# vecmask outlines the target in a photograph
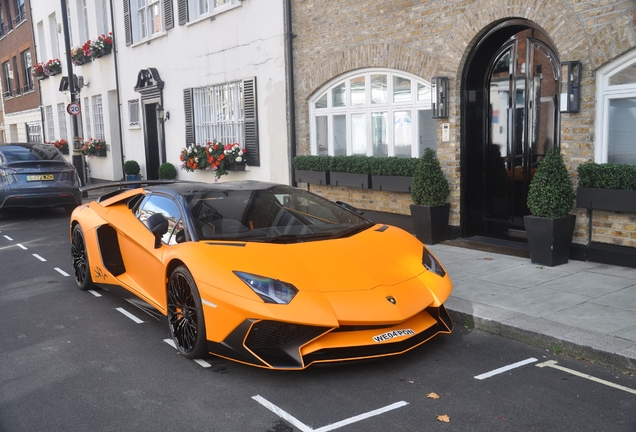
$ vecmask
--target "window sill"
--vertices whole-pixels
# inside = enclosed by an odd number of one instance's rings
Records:
[[[220,15],[226,12],[242,6],[242,1],[236,2],[238,3],[223,6],[218,8],[214,11],[210,12],[200,15],[187,23],[186,26],[193,25],[203,21],[216,19],[216,16]]]
[[[133,48],[141,45],[153,43],[151,42],[157,39],[158,39],[167,35],[167,33],[165,30],[163,31],[155,34],[150,37],[144,39],[133,43],[134,44],[131,44],[130,48]]]

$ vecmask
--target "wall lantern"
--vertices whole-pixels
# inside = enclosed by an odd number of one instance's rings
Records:
[[[580,108],[580,92],[581,70],[581,62],[577,61],[561,62],[561,78],[560,111],[563,112],[579,112]]]
[[[432,118],[448,118],[448,90],[449,86],[447,77],[437,76],[439,77],[433,77],[431,81],[432,86],[431,91],[431,102],[433,114]]]
[[[170,115],[169,111],[164,111],[164,108],[159,104],[158,105],[157,103],[156,110],[158,117],[160,123],[163,124],[168,120],[170,119]]]

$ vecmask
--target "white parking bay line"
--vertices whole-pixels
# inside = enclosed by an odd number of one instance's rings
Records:
[[[201,366],[205,368],[210,368],[212,365],[206,361],[201,359],[194,359],[193,361],[200,365]]]
[[[55,270],[64,276],[69,277],[67,276],[71,276],[70,275],[61,269],[56,267],[55,269],[54,267]]]
[[[24,250],[25,250],[29,249],[23,245],[19,243],[15,245],[17,245],[17,246]]]
[[[402,401],[356,416],[343,420],[339,422],[324,426],[315,430],[304,424],[288,413],[265,399],[259,395],[251,397],[256,401],[286,421],[299,429],[303,432],[325,432],[337,429],[342,427],[371,417],[408,405],[408,402]]]
[[[7,235],[4,235],[5,238],[10,241],[13,241],[13,239]]]
[[[491,377],[495,375],[500,374],[513,369],[532,363],[538,361],[536,358],[530,358],[525,360],[517,362],[513,364],[505,366],[483,374],[475,376],[474,378],[480,380]]]
[[[38,259],[43,262],[46,262],[47,260],[39,255],[37,254],[31,254]]]
[[[138,324],[145,322],[143,321],[127,311],[125,309],[121,308],[116,308],[116,310],[123,314]]]
[[[537,364],[536,366],[541,368],[545,367],[549,367],[560,370],[564,372],[584,378],[604,385],[625,391],[629,393],[636,394],[636,390],[623,386],[586,374],[567,368],[557,365],[558,361],[550,360],[543,363]]]
[[[172,347],[176,349],[177,348],[176,345],[172,339],[164,339],[163,341],[168,344],[172,346]]]
[[[96,291],[92,290],[88,290],[88,292],[89,292],[96,297],[102,297],[102,295]]]

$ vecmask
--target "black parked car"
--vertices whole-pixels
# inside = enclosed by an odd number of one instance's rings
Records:
[[[16,143],[0,144],[0,211],[11,208],[64,207],[69,213],[77,206],[81,204],[80,180],[76,168],[66,160],[55,146],[48,144]]]

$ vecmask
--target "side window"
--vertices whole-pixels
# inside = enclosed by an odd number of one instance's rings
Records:
[[[162,243],[169,245],[173,245],[181,242],[185,240],[183,222],[181,213],[175,202],[170,198],[159,195],[151,195],[142,202],[136,213],[136,217],[147,227],[147,222],[148,218],[157,213],[162,213],[168,220],[169,226],[168,231],[162,236]]]

